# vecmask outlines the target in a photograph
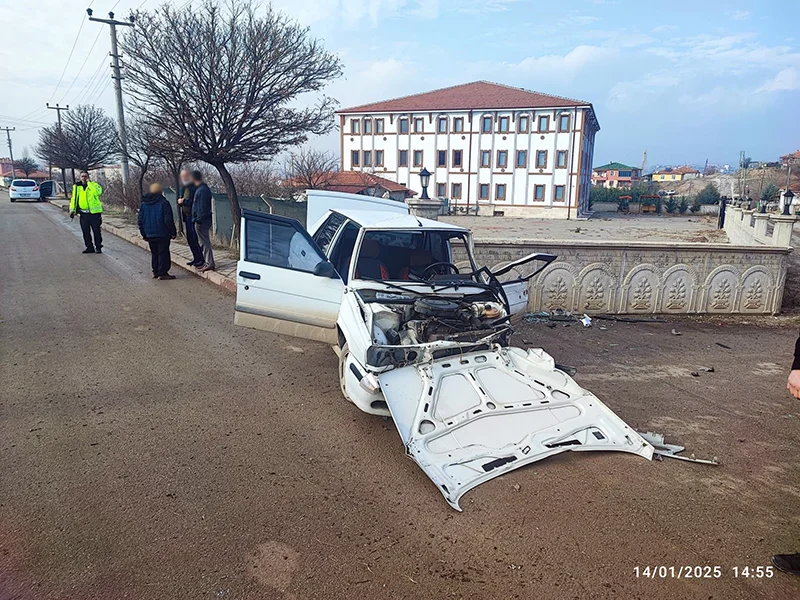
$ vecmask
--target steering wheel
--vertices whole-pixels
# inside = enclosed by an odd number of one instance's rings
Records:
[[[445,261],[437,262],[431,264],[425,268],[422,274],[422,279],[429,279],[428,272],[436,267],[440,267],[445,266],[454,272],[454,274],[459,274],[459,269],[452,263]]]

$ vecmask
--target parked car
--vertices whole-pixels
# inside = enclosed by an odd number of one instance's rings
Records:
[[[622,450],[651,459],[654,448],[593,395],[582,388],[542,350],[511,347],[512,318],[526,311],[528,281],[556,258],[550,254],[531,254],[495,271],[476,265],[470,232],[460,226],[414,217],[404,203],[374,197],[310,190],[308,196],[309,231],[297,220],[253,211],[243,211],[239,256],[235,324],[330,343],[339,358],[339,380],[342,394],[364,412],[392,417],[408,452],[456,510],[463,493],[489,479],[548,456],[571,450]]]
[[[41,199],[39,186],[34,180],[28,179],[13,179],[9,187],[9,193],[10,201],[14,202],[17,200],[33,200],[38,201]]]

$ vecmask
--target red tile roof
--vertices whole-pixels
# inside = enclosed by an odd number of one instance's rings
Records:
[[[339,111],[339,113],[411,112],[420,111],[491,109],[505,109],[544,108],[588,106],[589,102],[544,94],[523,89],[485,81],[477,81],[437,90],[349,108]]]
[[[416,192],[399,183],[393,181],[367,172],[351,171],[338,171],[331,174],[331,178],[321,189],[351,193],[358,193],[367,188],[379,186],[391,192],[405,192],[409,195],[416,195]]]

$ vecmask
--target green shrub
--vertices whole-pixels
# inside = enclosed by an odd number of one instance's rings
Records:
[[[696,201],[703,205],[711,205],[718,204],[721,196],[720,193],[713,184],[709,183],[699,192],[696,198]]]
[[[675,213],[678,209],[678,200],[673,196],[669,196],[664,203],[664,207],[667,213],[671,214]]]
[[[685,197],[681,197],[678,208],[680,214],[685,214],[688,209],[689,209],[689,205],[688,201]]]

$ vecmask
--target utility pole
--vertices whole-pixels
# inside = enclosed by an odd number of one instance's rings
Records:
[[[69,106],[61,107],[58,103],[53,107],[46,103],[46,108],[49,109],[56,110],[58,118],[58,124],[59,134],[62,130],[62,123],[61,112],[69,110]],[[66,176],[65,166],[60,164],[62,175],[63,191],[65,199],[68,198]]]
[[[5,131],[7,135],[8,145],[11,164],[12,174],[12,181],[16,176],[14,163],[12,143],[10,133],[11,131],[15,131],[15,127],[10,128],[6,127],[7,128],[0,128],[0,131]]]
[[[113,11],[108,13],[109,19],[101,19],[92,17],[93,12],[91,8],[87,8],[86,11],[91,21],[107,24],[110,28],[112,65],[114,85],[116,101],[117,115],[122,153],[121,159],[122,171],[122,178],[123,186],[127,186],[129,178],[129,166],[127,150],[128,146],[126,129],[125,125],[121,83],[122,79],[121,75],[116,30],[116,25],[132,27],[134,22],[134,17],[131,15],[128,22],[115,20]]]

